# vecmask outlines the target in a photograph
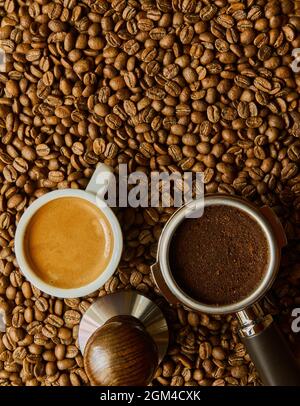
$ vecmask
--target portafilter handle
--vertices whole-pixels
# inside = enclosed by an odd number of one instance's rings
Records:
[[[256,304],[237,313],[237,317],[240,325],[239,332],[241,338],[260,376],[264,385],[271,386],[300,386],[300,369],[298,364],[281,332],[276,325],[271,315],[265,315],[259,304]]]

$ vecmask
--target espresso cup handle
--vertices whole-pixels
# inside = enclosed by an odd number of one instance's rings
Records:
[[[104,198],[104,196],[108,189],[110,184],[114,180],[114,176],[111,168],[106,165],[102,163],[99,163],[96,168],[85,190],[90,193],[95,194],[100,199]]]

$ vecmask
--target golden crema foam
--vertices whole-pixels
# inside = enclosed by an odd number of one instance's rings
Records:
[[[51,201],[40,208],[31,219],[25,231],[24,248],[26,260],[34,273],[46,283],[58,288],[70,289],[84,286],[96,280],[106,268],[111,259],[114,245],[114,239],[111,226],[104,213],[93,204],[84,199],[75,197],[63,197]]]

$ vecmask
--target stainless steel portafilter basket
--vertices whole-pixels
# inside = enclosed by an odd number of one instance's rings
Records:
[[[280,265],[281,249],[287,242],[282,225],[272,210],[268,207],[258,208],[241,198],[232,196],[212,194],[205,197],[204,201],[193,201],[177,210],[165,225],[159,241],[157,257],[157,262],[152,267],[152,274],[157,286],[170,303],[175,305],[181,304],[194,311],[212,314],[222,314],[235,313],[240,324],[239,333],[265,385],[275,386],[286,385],[300,386],[300,371],[295,359],[291,353],[289,347],[276,326],[271,315],[265,315],[258,303],[270,288],[275,280]],[[241,301],[224,306],[208,305],[188,296],[177,284],[173,277],[169,262],[169,248],[172,237],[179,224],[195,210],[200,210],[211,205],[224,205],[233,207],[246,213],[258,223],[267,238],[269,249],[269,262],[265,274],[257,288]]]

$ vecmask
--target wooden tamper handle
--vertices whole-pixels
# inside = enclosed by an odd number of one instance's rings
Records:
[[[84,364],[86,372],[92,385],[99,386],[145,386],[150,383],[158,366],[158,350],[154,341],[145,329],[143,324],[136,318],[131,316],[120,315],[109,319],[105,324],[95,331],[88,341],[84,353]]]

